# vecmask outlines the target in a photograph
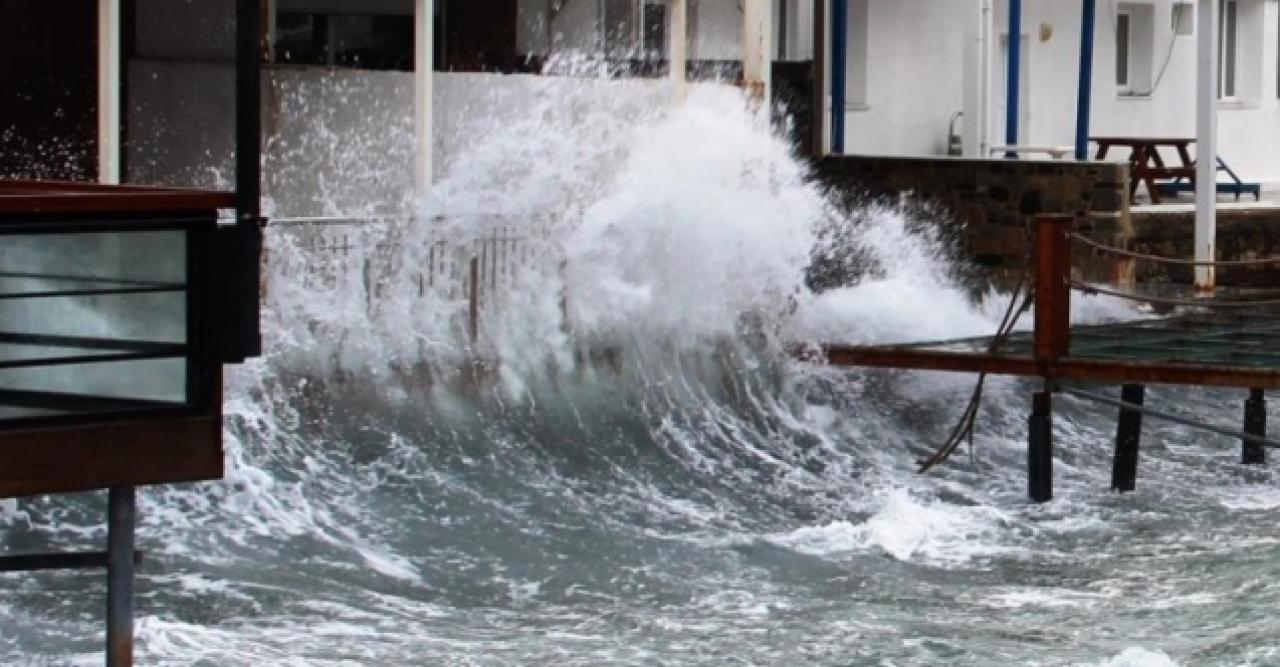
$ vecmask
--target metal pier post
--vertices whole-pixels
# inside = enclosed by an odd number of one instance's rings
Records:
[[[133,663],[133,616],[135,519],[136,509],[134,487],[114,487],[109,490],[108,513],[108,542],[107,557],[108,579],[107,636],[107,667],[131,667]]]
[[[1118,421],[1111,486],[1113,491],[1130,492],[1135,490],[1142,421],[1142,412],[1126,407],[1121,407]],[[1128,384],[1121,388],[1121,402],[1142,407],[1145,391],[1144,385]]]
[[[1052,500],[1053,492],[1052,411],[1052,394],[1048,391],[1040,391],[1033,394],[1033,409],[1028,421],[1028,492],[1031,500],[1038,503]]]
[[[1245,403],[1243,431],[1247,434],[1262,438],[1266,437],[1266,419],[1267,421],[1265,394],[1262,389],[1250,389],[1250,396]],[[1266,464],[1266,447],[1263,443],[1256,441],[1242,440],[1242,464]]]

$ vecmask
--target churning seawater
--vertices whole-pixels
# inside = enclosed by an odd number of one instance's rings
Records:
[[[1115,414],[1061,397],[1055,422],[1057,499],[1040,507],[1025,501],[1024,438],[1031,382],[990,381],[973,445],[927,476],[916,475],[914,461],[945,439],[974,382],[955,375],[828,369],[792,361],[784,352],[790,342],[921,340],[993,332],[1007,296],[968,287],[924,208],[833,207],[762,119],[730,87],[700,86],[678,107],[660,85],[553,83],[520,114],[479,131],[420,207],[417,222],[355,228],[347,239],[358,251],[338,255],[284,227],[271,230],[266,356],[229,372],[226,480],[142,491],[140,541],[149,558],[138,580],[138,663],[173,665],[1022,665],[1280,664],[1280,493],[1271,470],[1237,466],[1238,443],[1148,421],[1136,494],[1107,492]],[[0,576],[0,663],[22,665],[98,663],[104,584],[97,572]],[[103,539],[101,496],[29,498],[0,504],[0,546],[8,552],[79,548]],[[469,341],[466,298],[447,281],[418,280],[438,259],[439,240],[466,247],[498,226],[520,230],[520,260],[484,310],[482,335]],[[1231,425],[1239,418],[1242,395],[1152,387],[1147,403]],[[813,258],[855,257],[864,270],[818,295],[805,286]],[[1095,320],[1141,316],[1109,302],[1084,300],[1076,315]]]

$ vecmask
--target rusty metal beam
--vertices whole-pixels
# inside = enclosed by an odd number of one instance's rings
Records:
[[[1069,354],[1070,334],[1070,288],[1068,284],[1071,246],[1068,235],[1072,222],[1072,217],[1063,215],[1041,215],[1036,220],[1036,235],[1035,288],[1034,305],[1035,325],[1033,334],[1035,357],[1042,362],[1050,363]]]
[[[1007,357],[974,352],[963,352],[882,346],[848,346],[830,345],[823,347],[819,361],[835,366],[891,368],[910,370],[979,373],[1072,380],[1118,384],[1157,384],[1270,389],[1280,388],[1280,369],[1264,369],[1196,364],[1064,357],[1041,367],[1035,360],[1028,357]]]

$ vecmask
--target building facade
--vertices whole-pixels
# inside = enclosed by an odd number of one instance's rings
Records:
[[[1008,0],[848,0],[844,153],[895,156],[990,155],[1005,142]],[[195,172],[228,161],[232,142],[226,119],[232,92],[232,2],[120,0],[122,176],[128,181],[191,185],[211,184]],[[668,0],[434,0],[433,60],[437,71],[527,73],[550,71],[547,60],[566,55],[621,65],[621,73],[661,74],[670,45]],[[0,170],[9,175],[95,178],[95,3],[78,3],[76,11],[12,2],[3,10],[18,32],[4,46],[0,76],[16,99],[0,108]],[[263,57],[271,87],[266,102],[283,108],[286,93],[316,78],[341,79],[387,116],[411,115],[406,73],[414,67],[414,0],[264,0],[265,26]],[[1182,0],[1097,0],[1091,135],[1194,136],[1196,26],[1194,3]],[[1280,4],[1274,0],[1219,0],[1219,153],[1247,180],[1280,184]],[[1082,0],[1022,0],[1019,146],[1069,147],[1074,139]],[[742,8],[735,0],[688,0],[688,59],[714,65],[709,75],[732,79],[741,54]],[[804,62],[814,58],[816,1],[824,3],[829,18],[832,0],[779,0],[771,3],[774,60]],[[79,37],[59,42],[48,31],[73,29]],[[279,108],[264,109],[269,131]],[[335,100],[309,99],[313,112]]]

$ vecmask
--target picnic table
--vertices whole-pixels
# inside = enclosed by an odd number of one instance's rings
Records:
[[[1145,184],[1153,204],[1161,204],[1159,181],[1186,179],[1194,188],[1196,168],[1188,147],[1195,142],[1195,138],[1167,137],[1136,137],[1102,136],[1090,138],[1099,146],[1096,159],[1103,160],[1112,147],[1129,148],[1131,172],[1130,197],[1132,201],[1140,183]],[[1174,149],[1180,161],[1179,165],[1167,166],[1160,152],[1161,147]]]

